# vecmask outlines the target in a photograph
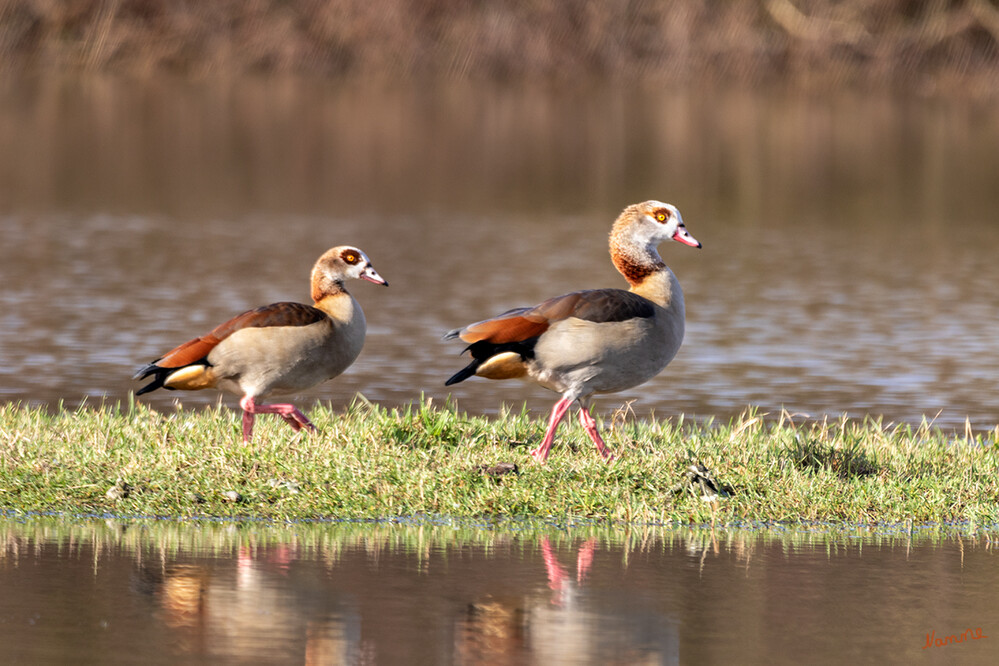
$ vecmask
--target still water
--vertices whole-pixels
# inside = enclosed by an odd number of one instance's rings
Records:
[[[493,414],[505,403],[545,411],[554,397],[535,386],[474,380],[445,390],[442,382],[464,363],[439,336],[450,328],[571,290],[624,284],[609,263],[605,242],[611,222],[624,205],[654,197],[677,204],[703,251],[668,243],[661,249],[686,292],[688,327],[684,347],[667,371],[641,388],[597,401],[604,416],[629,401],[637,414],[727,420],[753,404],[768,413],[883,415],[887,421],[918,423],[925,417],[946,428],[992,429],[999,420],[999,260],[999,107],[949,101],[844,95],[816,98],[718,91],[685,92],[618,89],[535,90],[448,86],[368,89],[299,81],[144,82],[97,78],[0,82],[0,400],[49,405],[122,400],[138,386],[129,379],[135,367],[245,309],[280,300],[308,300],[308,273],[315,258],[333,244],[352,243],[366,251],[391,288],[352,287],[367,315],[369,334],[363,355],[345,375],[303,397],[343,407],[358,393],[388,406],[451,395],[468,411]],[[157,393],[147,402],[165,409],[214,403],[218,395]]]
[[[994,533],[971,535],[945,528],[881,529],[817,527],[779,530],[547,527],[534,525],[376,524],[267,525],[33,518],[23,521],[0,517],[0,640],[5,664],[67,663],[548,664],[809,663],[994,663],[999,637],[999,570],[994,559]],[[936,640],[970,631],[962,642],[937,645]]]

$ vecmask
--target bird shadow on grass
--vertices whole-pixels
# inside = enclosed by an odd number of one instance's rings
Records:
[[[833,472],[842,480],[855,479],[875,475],[880,471],[879,465],[864,452],[855,448],[838,448],[833,445],[799,438],[795,445],[788,451],[792,462],[800,469],[816,473],[826,470]]]

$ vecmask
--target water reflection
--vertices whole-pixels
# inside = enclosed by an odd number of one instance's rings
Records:
[[[509,523],[505,528],[456,524],[298,525],[93,521],[77,522],[35,518],[24,521],[0,518],[0,637],[12,662],[135,660],[168,663],[665,663],[904,660],[925,657],[926,635],[944,636],[981,626],[984,638],[950,646],[936,658],[983,664],[991,658],[999,617],[993,601],[999,582],[990,532],[966,533],[965,529],[813,528],[770,530],[576,527],[568,530]]]
[[[360,663],[359,617],[351,604],[335,600],[323,601],[308,599],[298,593],[298,586],[289,578],[291,565],[300,559],[294,546],[279,545],[256,548],[244,546],[238,548],[232,560],[219,568],[213,563],[160,562],[160,566],[139,568],[133,576],[155,606],[153,614],[169,630],[168,635],[184,658],[250,661],[297,657],[309,664]]]
[[[675,202],[706,249],[695,256],[663,248],[686,293],[688,321],[686,345],[664,374],[638,391],[597,401],[605,415],[634,398],[636,413],[728,419],[753,403],[769,413],[884,415],[887,420],[917,423],[925,416],[945,427],[991,429],[999,420],[995,394],[999,349],[991,324],[999,308],[995,173],[999,172],[999,113],[995,108],[846,95],[831,100],[741,93],[613,90],[562,91],[467,87],[339,89],[290,80],[229,82],[223,85],[124,82],[101,78],[0,83],[1,348],[0,399],[49,404],[123,398],[136,386],[128,379],[137,364],[248,307],[280,300],[304,300],[311,259],[331,244],[350,242],[365,248],[393,286],[384,293],[358,293],[370,324],[367,347],[348,374],[306,396],[343,405],[357,392],[390,406],[448,394],[441,384],[455,364],[454,348],[440,343],[440,333],[470,320],[579,288],[621,285],[604,247],[610,223],[625,204],[654,197]],[[543,411],[551,401],[542,388],[478,381],[461,385],[461,408],[494,414],[503,402]],[[213,404],[215,395],[183,395],[187,405]],[[173,394],[149,400],[169,410]]]

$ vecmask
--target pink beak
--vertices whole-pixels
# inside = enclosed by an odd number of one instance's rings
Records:
[[[692,247],[701,248],[702,244],[691,235],[689,233],[686,228],[681,226],[677,230],[672,237],[673,240]]]
[[[359,278],[381,285],[388,286],[388,282],[378,274],[373,267],[369,264]]]

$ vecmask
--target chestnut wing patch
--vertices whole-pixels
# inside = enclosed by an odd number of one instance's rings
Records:
[[[205,357],[222,341],[237,331],[248,328],[283,326],[306,326],[323,320],[328,316],[316,307],[292,302],[280,302],[247,311],[221,324],[207,334],[185,342],[151,363],[140,368],[132,379],[143,379],[154,374],[154,380],[135,394],[139,395],[164,387],[164,380],[174,371],[180,368],[197,364],[209,365]]]
[[[315,307],[299,303],[289,302],[280,302],[247,311],[221,324],[207,334],[189,341],[170,351],[154,363],[160,367],[173,368],[182,367],[199,361],[208,355],[215,346],[238,330],[246,328],[284,326],[306,326],[324,320],[328,316]]]
[[[535,308],[523,307],[510,310],[490,319],[472,324],[462,329],[458,329],[447,334],[446,338],[460,337],[464,341],[471,343],[486,341],[496,344],[504,344],[536,337],[548,329],[550,323],[547,318],[534,312]]]

